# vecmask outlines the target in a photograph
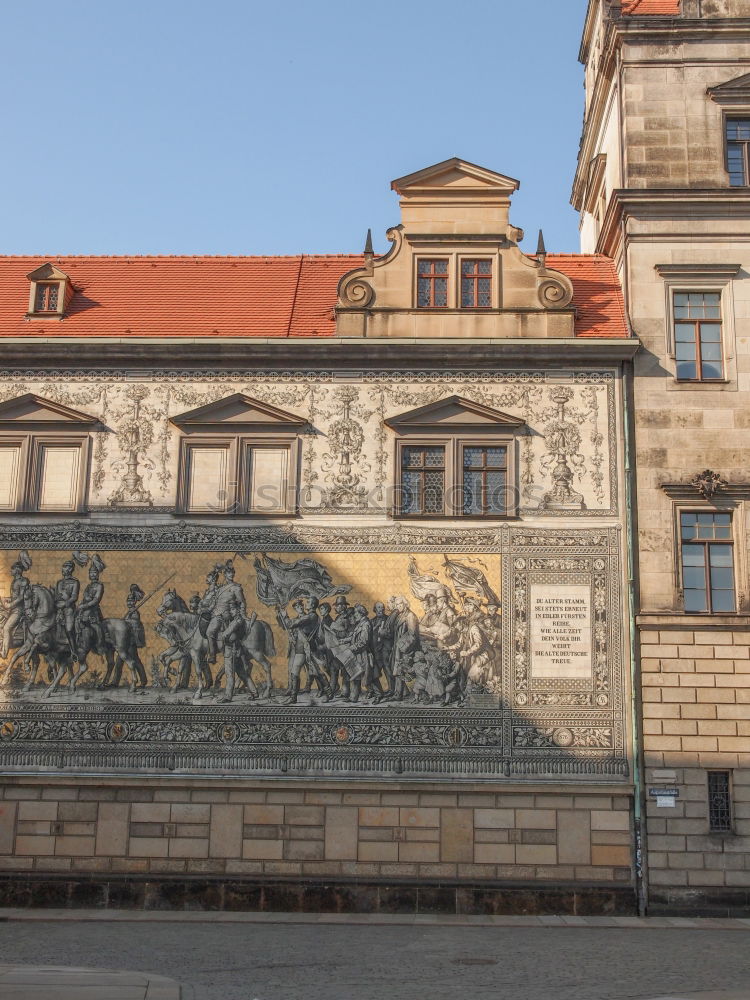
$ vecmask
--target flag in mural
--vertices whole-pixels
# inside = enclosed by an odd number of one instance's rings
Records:
[[[291,563],[264,555],[254,560],[254,565],[256,572],[256,588],[258,599],[267,606],[285,606],[291,601],[299,597],[315,596],[320,600],[335,595],[348,593],[351,589],[351,585],[335,585],[328,571],[318,562],[309,558],[304,558]]]
[[[444,556],[445,569],[447,573],[457,590],[472,591],[482,596],[488,604],[499,607],[501,602],[496,594],[489,584],[484,574],[477,568],[453,561]]]
[[[409,562],[408,571],[410,582],[410,591],[417,600],[422,601],[429,595],[436,598],[441,597],[451,597],[450,589],[446,585],[431,574],[420,574],[416,561],[412,556]]]

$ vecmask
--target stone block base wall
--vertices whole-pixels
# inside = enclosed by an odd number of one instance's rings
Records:
[[[651,796],[647,802],[647,822],[650,913],[657,908],[681,911],[725,912],[727,908],[749,912],[750,886],[750,632],[714,628],[697,631],[660,628],[641,631],[644,745],[647,787],[651,789],[673,785],[679,792],[674,808],[659,807]],[[731,833],[711,833],[709,824],[708,771],[729,770],[733,820]]]
[[[62,777],[58,778],[2,778],[0,806],[0,875],[57,876],[66,880],[131,876],[149,880],[201,878],[225,884],[237,879],[381,883],[396,880],[432,884],[498,884],[616,888],[632,896],[631,797],[626,789],[613,787],[569,788],[461,786],[379,782],[373,783],[162,778],[103,779]]]

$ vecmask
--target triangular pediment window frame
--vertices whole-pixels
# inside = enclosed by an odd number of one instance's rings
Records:
[[[457,395],[452,395],[415,409],[385,419],[385,424],[400,433],[411,432],[421,433],[438,432],[478,433],[484,431],[494,433],[502,432],[511,433],[516,432],[526,424],[524,420]]]
[[[750,106],[750,73],[747,73],[718,85],[707,89],[708,96],[718,104],[727,105]]]
[[[99,423],[99,418],[32,393],[27,393],[0,403],[0,430],[23,429],[36,429],[40,430],[63,429],[75,430],[96,427]]]
[[[236,393],[213,402],[171,417],[171,422],[184,431],[242,432],[255,431],[299,432],[308,424],[304,418],[242,393]]]

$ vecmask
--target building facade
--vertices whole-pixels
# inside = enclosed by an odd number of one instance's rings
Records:
[[[7,258],[2,261],[0,416],[2,590],[0,885],[5,900],[116,905],[496,911],[632,912],[635,906],[633,707],[624,372],[639,344],[629,333],[616,269],[605,255],[524,255],[508,212],[517,181],[461,160],[450,160],[394,181],[402,210],[387,253],[332,258]]]
[[[586,69],[586,117],[573,201],[581,213],[583,249],[612,256],[620,273],[631,327],[643,345],[634,362],[633,394],[636,494],[637,647],[641,673],[642,731],[646,776],[648,894],[651,910],[731,912],[747,907],[750,876],[750,626],[748,599],[748,537],[750,382],[747,325],[750,314],[750,256],[748,251],[750,99],[750,6],[746,0],[644,0],[640,3],[591,2],[581,52]]]

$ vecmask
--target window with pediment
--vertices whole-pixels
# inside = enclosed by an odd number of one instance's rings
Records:
[[[515,516],[517,508],[516,462],[515,457],[517,436],[524,424],[522,420],[458,396],[453,396],[392,418],[385,421],[396,433],[393,514],[397,517],[449,517],[507,518]]]
[[[294,514],[297,508],[297,471],[300,434],[307,424],[303,418],[241,394],[234,395],[172,418],[172,422],[182,430],[178,495],[178,507],[182,512],[199,515],[226,515],[277,516]]]
[[[72,286],[68,275],[51,263],[45,263],[27,275],[30,285],[27,318],[62,319],[66,308],[73,294]]]
[[[32,394],[25,394],[0,405],[0,511],[28,513],[82,513],[85,509],[87,490],[91,431],[99,424],[96,418]]]

